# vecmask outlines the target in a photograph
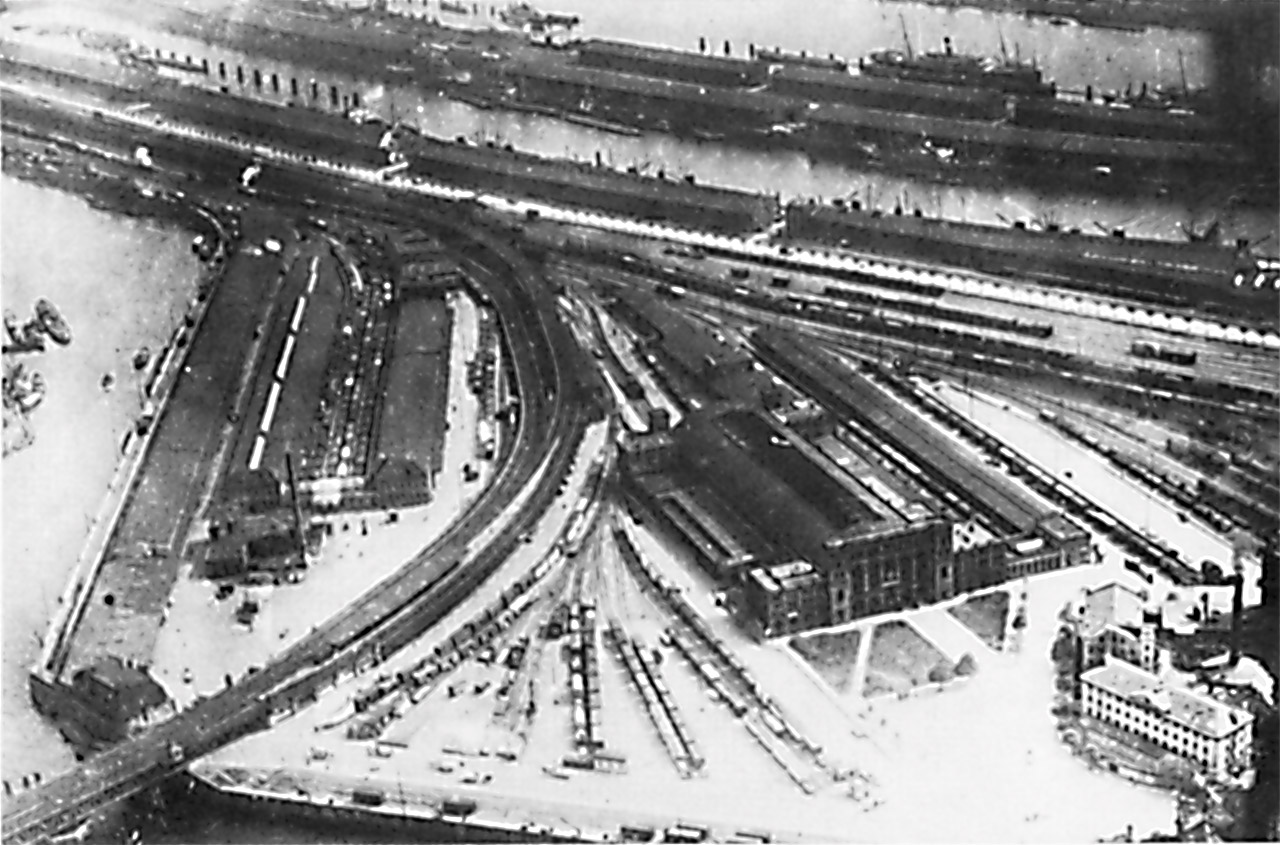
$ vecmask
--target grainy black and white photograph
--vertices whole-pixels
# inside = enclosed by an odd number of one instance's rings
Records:
[[[1,837],[4,845],[343,845],[361,843],[1034,843],[1276,841],[1280,782],[1280,2],[1273,0],[369,0],[0,0],[0,257],[3,340]]]

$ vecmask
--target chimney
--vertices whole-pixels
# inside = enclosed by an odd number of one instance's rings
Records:
[[[290,450],[286,455],[286,466],[294,520],[294,525],[301,565],[306,565],[306,542],[304,533],[299,499],[292,455]]]
[[[1230,656],[1229,665],[1236,666],[1239,661],[1241,649],[1241,631],[1243,611],[1243,593],[1244,575],[1240,552],[1236,551],[1233,555],[1234,575],[1231,627],[1230,638]]]
[[[1158,653],[1156,642],[1156,630],[1160,622],[1160,610],[1144,611],[1139,636],[1140,667],[1145,671],[1154,673],[1157,671]]]

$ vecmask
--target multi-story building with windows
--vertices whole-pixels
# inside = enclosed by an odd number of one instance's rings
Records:
[[[822,574],[806,561],[794,562],[754,567],[745,574],[744,601],[766,638],[790,635],[827,624],[829,616],[827,586]]]
[[[1087,669],[1102,665],[1106,656],[1110,655],[1150,671],[1156,671],[1159,652],[1170,636],[1191,632],[1209,616],[1209,607],[1198,603],[1192,598],[1174,592],[1157,602],[1144,590],[1136,590],[1117,581],[1091,589],[1086,589],[1068,605],[1064,618],[1080,641],[1082,668]]]
[[[1081,674],[1081,703],[1084,715],[1134,735],[1193,763],[1211,778],[1222,782],[1251,764],[1254,718],[1250,712],[1154,674],[1116,657],[1106,655],[1103,664]]]

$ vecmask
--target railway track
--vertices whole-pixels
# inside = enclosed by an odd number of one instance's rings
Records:
[[[228,692],[214,696],[140,738],[110,750],[71,773],[5,803],[4,840],[23,843],[70,827],[98,808],[140,790],[235,737],[267,725],[275,708],[291,709],[314,698],[317,689],[338,676],[378,662],[440,618],[494,570],[555,493],[555,483],[534,492],[504,530],[462,566],[471,538],[492,523],[539,468],[546,478],[563,476],[590,417],[591,390],[562,367],[561,360],[573,346],[558,320],[527,286],[507,281],[536,278],[529,264],[490,234],[431,217],[423,208],[402,203],[399,217],[437,226],[480,271],[481,281],[497,305],[515,346],[530,350],[517,369],[519,392],[526,403],[514,452],[492,484],[445,534],[399,571],[261,671],[252,674]],[[334,190],[338,185],[312,174],[308,188]]]
[[[1280,528],[1280,513],[1268,503],[1276,499],[1270,485],[1264,485],[1252,496],[1233,490],[1224,483],[1208,479],[1192,471],[1161,469],[1150,454],[1151,444],[1136,441],[1126,432],[1077,408],[1066,409],[1060,397],[1031,385],[1018,385],[1016,393],[994,379],[983,379],[970,383],[970,372],[922,358],[914,363],[912,371],[931,378],[942,378],[978,386],[995,396],[1003,396],[1014,402],[1032,407],[1043,421],[1061,429],[1067,436],[1102,456],[1132,479],[1178,503],[1197,515],[1216,531],[1227,532],[1237,527],[1264,536]],[[883,361],[883,350],[869,343],[841,342],[823,342],[827,348],[856,356],[865,363],[873,366]]]
[[[618,578],[633,579],[661,610],[665,618],[662,639],[689,667],[701,686],[706,688],[713,699],[724,705],[728,712],[799,789],[811,795],[840,777],[823,756],[822,748],[801,734],[723,641],[716,636],[706,622],[683,597],[679,588],[670,583],[647,561],[627,529],[625,519],[615,511],[612,516],[611,536],[623,565]]]
[[[1098,365],[1064,352],[967,331],[957,331],[928,319],[906,316],[872,320],[840,308],[787,302],[778,298],[686,276],[678,277],[612,259],[602,262],[559,262],[551,267],[554,273],[588,283],[605,283],[632,289],[641,288],[744,323],[773,325],[813,335],[873,340],[916,357],[975,372],[1016,376],[1055,377],[1083,386],[1117,391],[1148,402],[1179,403],[1271,422],[1280,419],[1280,393],[1265,386],[1199,381],[1188,376],[1142,368],[1128,370]]]

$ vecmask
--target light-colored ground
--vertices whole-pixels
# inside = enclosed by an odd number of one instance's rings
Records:
[[[137,422],[141,377],[133,371],[130,358],[142,344],[158,351],[170,336],[195,292],[199,268],[186,233],[156,227],[152,222],[113,216],[90,208],[78,197],[5,177],[0,249],[4,305],[25,316],[38,297],[48,297],[62,310],[74,333],[72,344],[24,361],[44,375],[49,388],[43,403],[30,417],[37,438],[33,446],[4,459],[2,476],[3,576],[3,752],[0,770],[13,783],[32,770],[48,774],[69,767],[73,757],[55,729],[33,712],[26,681],[76,564],[114,505],[107,491],[120,470],[121,437]],[[119,379],[111,393],[103,392],[99,380],[109,371]]]
[[[181,576],[173,593],[166,626],[162,627],[153,658],[153,674],[171,693],[180,706],[223,687],[226,674],[238,679],[250,666],[262,664],[348,604],[356,596],[395,570],[440,533],[488,481],[489,469],[474,460],[476,400],[466,388],[465,360],[474,354],[476,324],[470,299],[458,296],[453,327],[449,380],[450,427],[445,437],[445,460],[431,504],[400,511],[398,523],[388,524],[383,513],[341,515],[333,518],[334,534],[326,539],[321,557],[302,585],[252,588],[262,608],[251,630],[234,621],[242,593],[220,602],[214,598],[214,584]],[[468,483],[462,480],[463,465],[469,462],[481,469],[481,479]]]
[[[749,827],[772,829],[782,840],[1051,842],[1087,841],[1134,826],[1139,833],[1171,826],[1172,804],[1168,797],[1089,770],[1058,743],[1049,710],[1053,696],[1052,669],[1047,657],[1060,606],[1080,587],[1123,575],[1116,559],[1107,565],[1039,576],[1029,581],[1029,623],[1020,652],[993,653],[941,607],[908,616],[913,624],[935,635],[943,652],[973,652],[981,668],[971,681],[899,701],[835,694],[781,642],[758,645],[744,638],[710,597],[710,584],[642,528],[635,532],[645,555],[673,579],[802,732],[816,739],[841,768],[858,768],[874,778],[871,795],[882,803],[856,802],[831,783],[806,798],[768,758],[722,705],[712,702],[678,654],[664,649],[663,678],[707,759],[706,775],[682,781],[662,748],[622,670],[605,646],[599,649],[605,743],[628,757],[629,772],[618,775],[574,773],[567,782],[544,775],[542,768],[570,750],[567,669],[556,644],[550,645],[541,665],[542,700],[527,750],[518,764],[474,756],[452,774],[433,770],[445,744],[479,744],[492,709],[492,689],[478,697],[468,689],[450,702],[441,692],[429,699],[435,714],[407,749],[384,759],[370,756],[364,744],[347,741],[341,731],[316,733],[313,724],[341,706],[342,691],[326,695],[317,706],[265,735],[247,739],[213,757],[208,766],[284,767],[311,777],[344,776],[315,788],[342,801],[343,790],[365,781],[410,806],[438,797],[475,796],[483,810],[514,823],[534,821],[560,828],[701,821],[722,832]],[[653,645],[668,619],[622,572],[608,541],[587,547],[599,567],[612,567],[598,583],[601,627],[617,617],[630,633]],[[461,782],[469,769],[493,773],[493,782],[482,787]],[[331,760],[306,764],[304,757],[313,744],[332,750]],[[473,684],[488,672],[472,666],[458,676]]]

